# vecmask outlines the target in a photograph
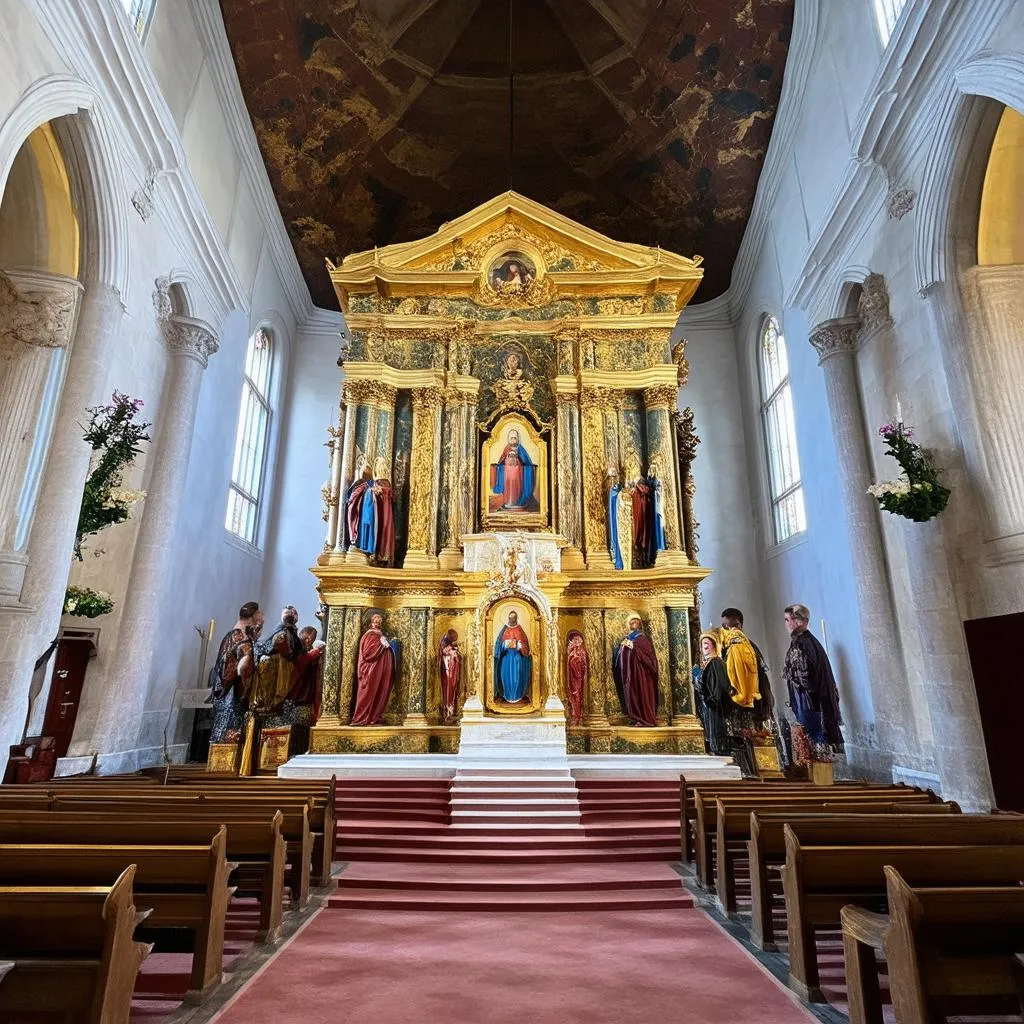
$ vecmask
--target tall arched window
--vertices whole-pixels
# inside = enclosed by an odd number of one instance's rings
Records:
[[[271,413],[269,396],[272,355],[272,334],[266,327],[259,327],[249,340],[246,354],[244,376],[225,526],[232,533],[255,546],[256,540],[264,466]]]
[[[144,40],[150,24],[155,6],[155,0],[120,0],[136,33],[140,40]]]
[[[806,529],[806,518],[797,447],[786,345],[777,320],[767,315],[762,324],[759,342],[759,358],[762,404],[762,417],[768,466],[775,542],[781,543]]]
[[[903,9],[906,4],[906,0],[872,0],[874,7],[879,34],[884,47],[887,43]]]

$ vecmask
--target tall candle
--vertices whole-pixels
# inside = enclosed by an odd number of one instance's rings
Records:
[[[903,422],[903,418],[901,406],[898,393],[896,396],[896,410],[897,424],[902,426]]]
[[[822,645],[828,654],[828,643],[826,625],[824,618],[823,617],[820,621],[822,640]]]

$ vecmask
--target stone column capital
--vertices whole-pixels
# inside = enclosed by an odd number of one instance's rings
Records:
[[[825,321],[813,328],[810,334],[809,341],[819,355],[819,365],[823,365],[829,358],[839,354],[849,354],[855,352],[859,344],[859,337],[861,326],[860,318],[856,316],[832,319]]]
[[[643,392],[645,408],[650,411],[658,409],[674,410],[677,408],[678,386],[666,384],[646,388]]]
[[[412,406],[415,412],[428,413],[440,409],[444,399],[444,391],[436,386],[428,386],[413,389],[411,393]]]
[[[393,410],[397,394],[396,388],[381,381],[363,378],[347,379],[344,386],[345,400],[347,404],[367,405],[374,406],[380,409]]]
[[[9,361],[28,348],[65,348],[70,342],[75,315],[83,286],[75,279],[42,271],[0,270],[0,361]]]
[[[207,368],[209,357],[219,350],[219,342],[213,330],[205,323],[196,319],[179,315],[174,315],[161,323],[161,329],[165,343],[173,355],[189,358],[199,363],[203,369]]]

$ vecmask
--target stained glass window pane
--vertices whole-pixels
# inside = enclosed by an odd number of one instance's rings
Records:
[[[150,23],[155,6],[155,0],[121,0],[122,5],[127,14],[134,29],[139,38],[143,38]]]

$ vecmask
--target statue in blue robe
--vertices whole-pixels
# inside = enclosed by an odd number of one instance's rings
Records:
[[[507,622],[499,632],[495,640],[493,673],[495,697],[508,703],[517,703],[526,699],[530,685],[532,662],[527,634],[518,623],[518,617],[516,611],[509,611]]]

